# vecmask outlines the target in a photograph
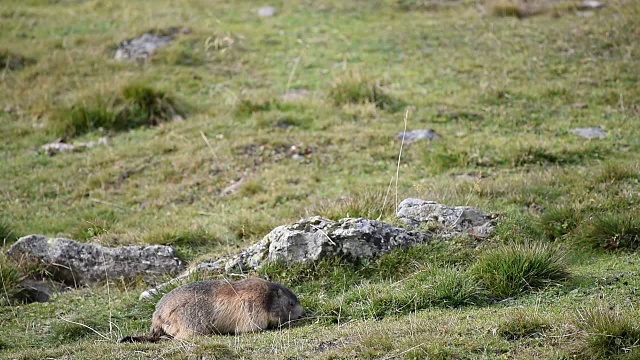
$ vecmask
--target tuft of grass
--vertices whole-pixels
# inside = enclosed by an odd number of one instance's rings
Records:
[[[0,245],[4,246],[5,245],[10,244],[16,241],[19,237],[17,233],[13,230],[11,226],[6,220],[0,219]]]
[[[552,206],[554,207],[547,208],[537,221],[537,225],[541,232],[550,240],[555,240],[564,238],[569,234],[579,225],[582,220],[582,214],[578,209],[568,206]]]
[[[263,112],[267,112],[273,110],[280,109],[283,105],[280,101],[274,98],[261,98],[257,99],[251,98],[242,98],[236,105],[234,111],[236,116],[244,117],[248,117],[256,113]]]
[[[520,295],[527,291],[542,288],[550,284],[557,283],[568,278],[569,274],[563,253],[546,243],[527,241],[523,243],[500,244],[497,248],[491,249],[482,254],[473,268],[474,273],[478,276],[492,295],[500,299],[504,299]]]
[[[640,219],[632,213],[621,213],[607,212],[609,213],[595,215],[589,222],[587,226],[584,228],[582,238],[585,243],[593,248],[609,250],[625,249],[632,250],[637,249],[640,245]]]
[[[582,342],[580,351],[585,358],[594,359],[601,359],[624,358],[635,348],[640,344],[640,328],[629,314],[623,315],[609,308],[599,306],[595,307],[578,309],[578,315],[576,320],[578,328],[582,330],[583,334]]]
[[[627,165],[617,162],[609,161],[604,164],[596,176],[597,181],[603,183],[612,183],[622,181],[629,179],[638,179],[640,176],[636,166],[631,166]]]
[[[401,103],[396,99],[386,94],[379,82],[368,76],[363,75],[357,71],[351,71],[335,79],[329,92],[328,96],[336,106],[341,106],[351,104],[374,104],[377,108],[395,111],[401,107]]]
[[[0,49],[0,71],[5,70],[19,70],[27,66],[34,64],[37,61],[12,52],[6,49]]]
[[[346,196],[330,202],[321,202],[310,215],[318,215],[333,220],[337,220],[349,217],[353,218],[382,219],[388,218],[394,216],[395,211],[390,196],[385,199],[385,193],[380,191],[375,191],[369,190],[358,191]]]
[[[549,323],[542,318],[539,314],[527,312],[523,310],[520,310],[508,315],[506,319],[498,326],[498,334],[508,340],[516,340],[544,336],[545,332],[550,329]]]
[[[24,277],[21,272],[18,266],[14,261],[4,254],[0,254],[0,305],[8,305],[13,303],[15,295],[21,292],[23,289],[20,284]]]
[[[80,101],[73,106],[55,110],[50,119],[50,127],[55,132],[65,136],[76,136],[97,130],[118,132],[145,126],[154,126],[173,119],[177,116],[184,117],[186,113],[186,107],[165,92],[142,84],[131,84],[123,87],[118,95],[95,95]]]

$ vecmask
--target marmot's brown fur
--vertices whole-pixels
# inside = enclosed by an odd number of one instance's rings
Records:
[[[277,327],[289,321],[300,319],[305,312],[297,298],[288,288],[280,284],[257,278],[250,278],[238,281],[216,280],[194,282],[183,285],[164,295],[157,304],[152,319],[151,332],[149,336],[124,337],[120,342],[156,342],[164,337],[183,339],[195,334],[235,334],[247,332],[254,332]]]

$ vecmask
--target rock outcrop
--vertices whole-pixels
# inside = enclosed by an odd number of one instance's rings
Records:
[[[167,274],[174,274],[184,269],[184,265],[177,257],[172,247],[159,245],[143,246],[125,246],[113,248],[94,244],[80,243],[66,238],[51,238],[40,235],[29,235],[21,238],[9,248],[8,254],[17,261],[31,260],[36,261],[46,268],[52,279],[75,287],[108,280],[123,279],[134,279],[140,276],[146,281],[151,281]]]
[[[437,225],[435,231],[438,235],[449,237],[465,233],[479,237],[487,237],[491,235],[495,229],[495,218],[490,214],[469,206],[448,206],[432,201],[427,201],[413,198],[409,198],[402,201],[398,206],[397,217],[412,227],[417,228],[425,224],[433,224]]]

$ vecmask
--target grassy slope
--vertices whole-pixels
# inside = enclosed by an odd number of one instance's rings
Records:
[[[368,189],[384,192],[396,166],[399,144],[392,137],[402,129],[403,113],[380,110],[370,105],[334,106],[326,97],[334,81],[353,69],[382,82],[387,93],[416,108],[409,117],[409,129],[432,128],[444,137],[438,141],[411,144],[404,149],[399,193],[454,204],[468,204],[507,215],[497,241],[533,236],[542,241],[544,235],[525,231],[543,214],[561,205],[578,214],[582,225],[603,212],[634,213],[637,209],[639,135],[635,122],[640,115],[638,3],[614,3],[590,17],[545,15],[524,20],[482,16],[476,3],[428,11],[403,11],[385,2],[279,1],[277,17],[261,19],[255,15],[256,3],[192,1],[177,6],[172,2],[33,1],[0,3],[0,47],[38,61],[33,66],[0,72],[0,148],[1,220],[16,234],[62,235],[82,239],[100,232],[95,240],[105,244],[173,243],[185,259],[226,254],[260,238],[275,226],[333,207],[336,199]],[[402,317],[350,322],[338,326],[320,321],[290,331],[196,340],[194,344],[176,344],[121,346],[112,342],[122,334],[145,330],[152,307],[134,304],[141,288],[94,288],[60,295],[52,303],[0,308],[1,351],[26,357],[93,357],[97,351],[123,357],[174,357],[234,353],[247,357],[267,351],[277,357],[380,357],[385,355],[475,358],[552,358],[576,354],[581,340],[574,332],[576,308],[592,301],[599,306],[615,306],[636,320],[638,280],[636,255],[598,253],[571,257],[572,280],[562,286],[490,306],[426,310]],[[94,94],[113,92],[132,82],[143,82],[168,91],[193,106],[188,120],[117,134],[108,146],[50,157],[33,150],[57,137],[46,125],[51,112]],[[115,44],[150,29],[185,25],[193,30],[146,64],[116,63],[108,58]],[[495,334],[500,321],[518,308],[539,312],[550,325],[542,336],[512,341]],[[308,88],[311,96],[297,105],[245,115],[235,113],[240,100],[261,101],[277,98],[285,92],[292,73],[291,88]],[[603,126],[610,132],[606,140],[585,141],[568,132],[572,127]],[[314,149],[305,162],[282,156],[293,144]],[[222,198],[219,192],[243,176],[249,179],[237,193]],[[563,237],[562,246],[582,252],[574,243],[584,235],[578,229]],[[109,340],[59,319],[67,316],[100,330]],[[223,49],[205,45],[228,35],[235,43]],[[302,285],[296,289],[307,304],[318,300]],[[627,285],[606,280],[626,273]],[[283,121],[295,124],[285,130],[276,125]],[[96,131],[77,140],[98,138]],[[462,174],[481,175],[480,179],[463,178]]]

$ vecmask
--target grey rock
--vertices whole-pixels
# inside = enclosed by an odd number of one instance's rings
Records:
[[[118,47],[114,55],[114,58],[119,61],[147,60],[159,48],[167,46],[182,29],[172,28],[166,31],[162,34],[146,33],[142,35],[122,42]]]
[[[225,257],[212,262],[209,262],[197,264],[195,267],[191,268],[179,276],[154,288],[148,290],[141,293],[138,300],[148,299],[152,299],[155,295],[159,294],[168,287],[175,285],[177,286],[187,282],[194,274],[202,272],[223,272],[227,261]]]
[[[63,238],[51,238],[40,235],[30,235],[21,238],[9,248],[8,254],[17,261],[28,259],[37,261],[45,266],[52,279],[70,286],[78,286],[105,281],[105,279],[134,279],[140,276],[146,281],[151,281],[164,275],[177,273],[185,267],[177,257],[172,247],[159,245],[143,246],[125,246],[114,248],[93,244],[86,244]]]
[[[52,282],[52,281],[25,279],[20,284],[21,290],[13,296],[14,300],[21,303],[48,302],[55,292],[60,292],[66,289],[64,285]]]
[[[46,144],[41,146],[41,149],[47,153],[47,155],[52,156],[62,152],[79,151],[85,149],[94,147],[100,145],[108,145],[108,137],[102,137],[95,141],[82,142],[71,144],[65,142],[61,139],[51,143]]]
[[[275,16],[276,12],[276,10],[275,8],[271,6],[266,6],[268,7],[263,7],[258,9],[258,15],[261,17],[271,17]]]
[[[323,258],[336,256],[352,260],[376,257],[397,248],[407,247],[420,243],[428,242],[432,237],[428,234],[407,230],[389,225],[379,221],[357,218],[349,218],[333,221],[318,217],[310,217],[294,224],[277,227],[273,230],[260,242],[250,247],[244,252],[231,258],[224,267],[229,272],[240,272],[261,267],[264,264],[274,262],[297,263],[307,263],[316,261]]]
[[[436,139],[441,137],[436,132],[430,129],[425,129],[421,130],[417,130],[409,131],[405,133],[398,133],[396,136],[396,139],[401,140],[403,139],[403,134],[404,134],[404,142],[407,144],[415,142],[421,140],[431,140]]]
[[[409,198],[402,201],[398,206],[397,217],[409,225],[415,228],[428,223],[434,223],[441,227],[437,232],[441,235],[447,237],[454,236],[462,233],[466,233],[480,237],[487,237],[491,235],[495,229],[495,221],[492,215],[472,207],[464,206],[448,206],[432,201],[427,201],[413,198]]]
[[[599,127],[593,127],[589,128],[579,128],[571,129],[570,132],[582,137],[590,140],[593,139],[604,139],[607,137],[607,133],[603,128]]]
[[[605,5],[604,3],[597,1],[588,0],[581,2],[578,6],[578,10],[589,10],[600,9],[604,7]]]

